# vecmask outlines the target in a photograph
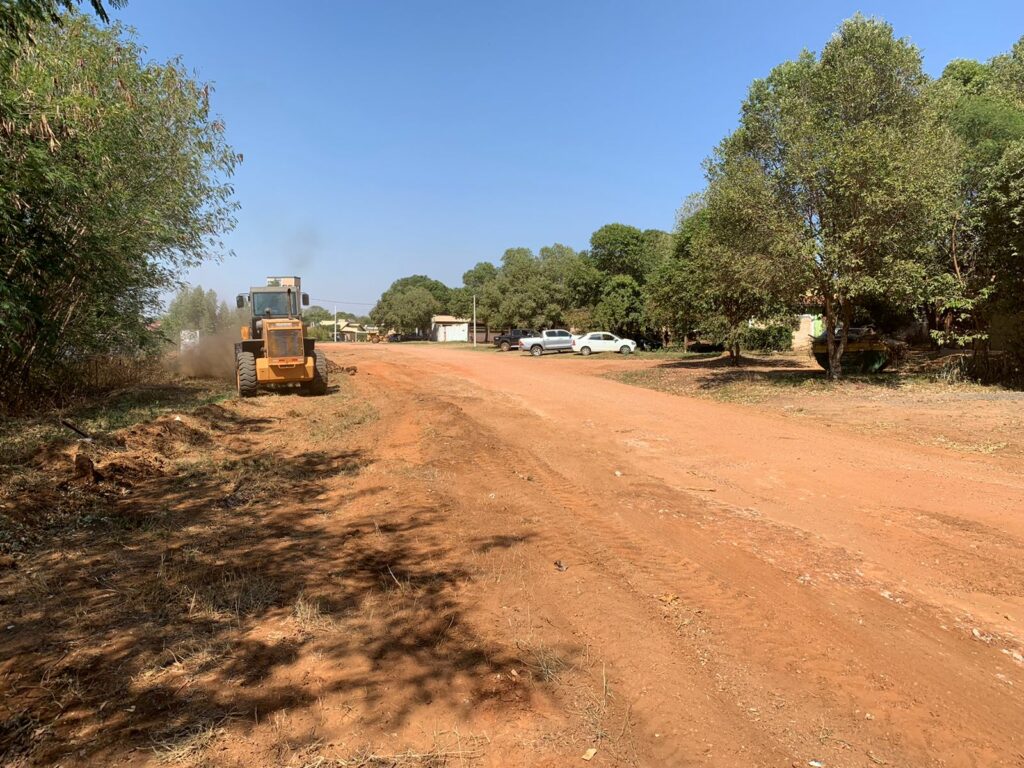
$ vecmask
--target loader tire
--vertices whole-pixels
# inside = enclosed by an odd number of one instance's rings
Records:
[[[241,352],[236,355],[236,384],[239,397],[251,397],[257,395],[257,373],[255,356],[250,352]]]
[[[315,395],[322,395],[326,394],[328,386],[328,364],[326,355],[322,351],[314,350],[314,378],[303,387],[308,394]]]

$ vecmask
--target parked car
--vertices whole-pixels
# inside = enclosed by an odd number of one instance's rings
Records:
[[[417,332],[413,332],[411,333],[392,333],[387,335],[386,341],[395,343],[399,342],[414,341],[427,341],[432,340],[427,336]]]
[[[534,356],[539,356],[546,352],[572,352],[573,337],[568,331],[561,329],[548,329],[535,336],[519,339],[519,351],[528,351]]]
[[[624,339],[607,332],[591,332],[572,339],[572,349],[576,352],[585,356],[598,352],[618,352],[627,356],[636,350],[637,343],[630,339]]]
[[[511,329],[508,333],[502,334],[495,337],[493,341],[494,345],[504,352],[508,351],[512,348],[518,346],[520,340],[524,338],[536,337],[538,334],[535,330],[527,329]]]
[[[637,348],[643,351],[655,351],[665,348],[662,339],[648,335],[637,340]]]
[[[725,351],[725,345],[720,342],[711,342],[703,341],[698,339],[691,342],[685,347],[686,351],[696,353],[719,353]]]

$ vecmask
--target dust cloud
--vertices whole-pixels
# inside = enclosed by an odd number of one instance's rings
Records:
[[[206,378],[233,381],[235,376],[234,343],[240,338],[236,329],[209,336],[202,336],[198,345],[180,351],[172,362],[175,373],[188,378]]]

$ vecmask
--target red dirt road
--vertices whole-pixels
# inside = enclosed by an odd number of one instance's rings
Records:
[[[439,472],[436,487],[451,508],[473,511],[466,536],[490,535],[516,557],[515,590],[499,580],[476,607],[498,637],[511,631],[510,610],[545,628],[545,644],[569,650],[570,662],[620,715],[607,740],[627,734],[631,746],[611,760],[649,765],[806,765],[815,759],[829,766],[1024,765],[1024,664],[1024,479],[1019,466],[861,435],[822,424],[797,423],[755,409],[636,389],[595,375],[608,361],[479,353],[415,346],[327,347],[336,362],[359,364],[358,387],[372,400],[389,402],[403,445]],[[492,764],[530,764],[529,752],[491,759]]]
[[[630,386],[600,375],[658,363],[617,357],[526,356],[423,345],[323,345],[336,364],[358,366],[356,376],[337,375],[325,398],[272,393],[188,407],[187,387],[179,387],[177,409],[84,446],[48,445],[0,489],[0,512],[48,527],[0,562],[0,766],[206,766],[221,768],[676,766],[872,768],[876,766],[1024,766],[1024,459],[1010,438],[1017,402],[1011,393],[986,392],[985,426],[959,436],[965,445],[992,446],[994,428],[1009,449],[989,455],[915,444],[902,434],[866,435],[852,417],[833,422],[812,407],[795,419],[759,406],[718,403]],[[930,430],[933,412],[958,407],[932,401],[900,424]],[[97,475],[75,478],[74,450],[90,453]],[[890,403],[883,421],[903,418]]]

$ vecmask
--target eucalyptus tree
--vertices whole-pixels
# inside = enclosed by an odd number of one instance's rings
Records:
[[[195,80],[179,60],[159,63],[149,59],[127,30],[116,25],[99,29],[88,17],[73,14],[63,17],[61,27],[40,25],[34,29],[35,45],[19,47],[12,65],[0,70],[0,289],[0,400],[9,405],[26,394],[66,389],[77,362],[90,353],[135,353],[157,338],[147,329],[161,309],[161,293],[175,286],[182,271],[225,252],[219,237],[233,226],[235,207],[229,178],[240,158],[225,141],[223,122],[210,112],[208,86]]]
[[[80,4],[79,0],[4,0],[0,5],[0,38],[11,43],[31,42],[34,38],[34,32],[40,27],[61,24],[64,12],[74,12]],[[87,0],[96,16],[104,22],[110,22],[106,6],[117,8],[125,5],[125,0]]]

